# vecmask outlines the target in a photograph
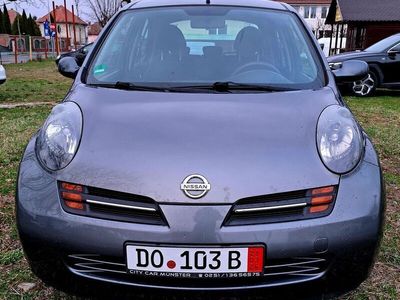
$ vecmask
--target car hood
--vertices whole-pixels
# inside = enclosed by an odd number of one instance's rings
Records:
[[[361,51],[354,51],[352,52],[348,52],[332,56],[328,57],[327,59],[329,63],[340,62],[355,59],[353,60],[360,59],[376,55],[376,53]]]
[[[141,92],[89,87],[80,84],[72,90],[68,100],[76,102],[82,109],[84,124],[81,143],[75,158],[68,167],[57,174],[59,180],[128,193],[148,196],[161,203],[231,203],[246,197],[292,191],[337,184],[339,177],[327,170],[321,161],[316,146],[316,129],[319,116],[325,107],[337,103],[331,88],[325,88],[318,91],[306,91],[274,93],[244,94],[168,93]],[[190,174],[202,174],[209,182],[212,188],[203,199],[189,199],[180,189],[182,181]]]

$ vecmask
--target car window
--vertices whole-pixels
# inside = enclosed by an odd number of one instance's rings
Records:
[[[91,63],[87,79],[88,84],[114,83],[119,81],[142,84],[150,84],[160,86],[174,86],[232,81],[237,83],[275,85],[301,89],[318,88],[324,86],[324,72],[320,62],[320,58],[304,28],[296,15],[290,12],[234,7],[217,7],[194,6],[190,7],[169,7],[140,9],[123,12],[111,30]]]
[[[370,52],[375,52],[377,53],[386,51],[391,47],[397,43],[400,42],[400,36],[398,35],[394,35],[382,40],[371,46],[366,49],[365,50],[365,51]]]
[[[391,50],[394,51],[400,52],[400,42],[399,44],[392,48]]]
[[[81,50],[81,51],[83,54],[87,54],[91,49],[93,45],[94,44],[89,44],[91,45],[84,46]]]

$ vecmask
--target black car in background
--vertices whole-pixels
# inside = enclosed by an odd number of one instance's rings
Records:
[[[91,49],[93,45],[93,42],[82,47],[75,51],[73,51],[59,55],[56,60],[56,62],[57,66],[59,62],[62,58],[67,57],[72,57],[76,59],[78,66],[80,66],[82,65],[84,60]]]
[[[375,92],[376,88],[383,87],[381,88],[400,89],[400,33],[399,33],[382,40],[362,51],[350,52],[328,57],[328,61],[332,69],[338,69],[344,61],[353,60],[361,60],[368,63],[370,70],[368,76],[362,80],[354,82],[348,86],[350,90],[354,95],[362,97],[371,96]]]

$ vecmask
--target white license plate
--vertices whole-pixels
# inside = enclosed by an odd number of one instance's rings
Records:
[[[155,247],[135,245],[127,245],[126,251],[128,272],[136,275],[159,276],[184,277],[219,278],[222,277],[244,277],[259,276],[263,273],[265,252],[263,246],[243,246],[219,248],[215,247]]]

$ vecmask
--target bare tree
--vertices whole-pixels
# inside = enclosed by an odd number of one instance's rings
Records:
[[[80,6],[81,0],[74,0],[73,3],[74,1],[76,15],[79,17],[80,15]]]
[[[32,5],[36,7],[40,6],[47,3],[46,0],[0,0],[0,5],[7,4],[15,3],[17,6],[20,3],[26,3],[30,5]]]
[[[313,27],[314,28],[312,28],[315,33],[316,38],[318,39],[320,38],[319,33],[319,31],[324,30],[325,26],[325,21],[318,17],[317,18],[317,19]]]
[[[89,17],[90,17],[98,21],[103,28],[106,24],[111,18],[120,8],[123,1],[119,0],[83,0],[85,3],[87,7]]]

